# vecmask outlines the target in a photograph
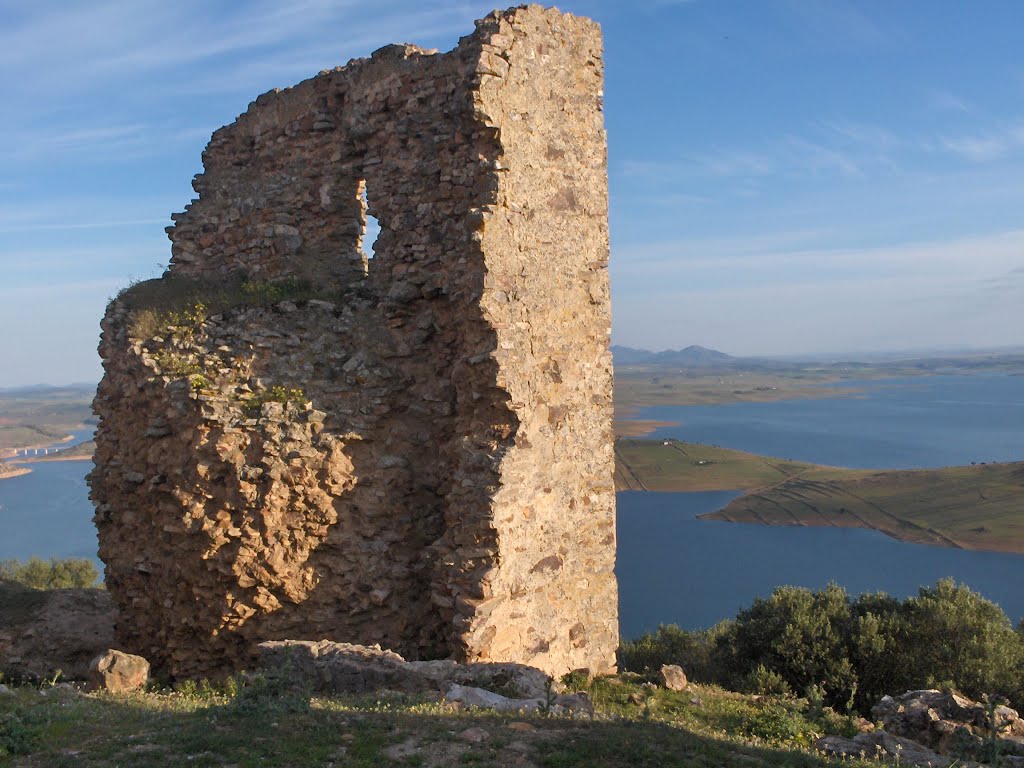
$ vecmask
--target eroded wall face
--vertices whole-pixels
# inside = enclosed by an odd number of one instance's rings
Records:
[[[530,657],[539,668],[613,668],[618,639],[613,472],[612,391],[605,137],[601,112],[603,65],[600,29],[588,19],[546,14],[522,14],[503,19],[496,42],[509,66],[496,66],[496,77],[483,77],[478,93],[480,118],[500,132],[501,148],[498,195],[481,229],[486,277],[481,307],[496,336],[497,385],[507,393],[518,423],[514,445],[500,465],[500,484],[491,501],[501,558],[488,583],[490,598],[473,622],[467,645],[473,658]]]
[[[397,45],[254,102],[235,123],[214,133],[195,184],[199,198],[174,219],[170,275],[113,301],[103,324],[104,379],[97,394],[97,466],[90,479],[109,589],[121,608],[120,641],[175,675],[209,675],[247,664],[259,640],[313,637],[384,645],[413,658],[510,659],[560,674],[572,668],[610,669],[617,644],[608,326],[606,178],[600,107],[600,31],[590,22],[534,6],[493,14],[447,55]],[[238,301],[204,311],[147,306],[153,295],[212,290],[228,281],[240,291]],[[382,228],[369,263],[359,248],[366,217],[360,189]],[[285,300],[274,300],[273,284],[285,285]]]

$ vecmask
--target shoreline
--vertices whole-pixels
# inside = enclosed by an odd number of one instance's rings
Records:
[[[0,481],[29,474],[32,472],[32,469],[27,467],[18,467],[11,472],[6,473],[0,472]]]
[[[676,427],[681,426],[681,422],[642,419],[623,418],[613,420],[613,430],[616,438],[629,437],[638,438],[647,436],[652,432],[657,429],[665,427]]]
[[[1024,461],[992,462],[970,465],[907,469],[855,469],[814,464],[676,440],[626,439],[616,441],[616,491],[683,492],[728,491],[738,495],[719,509],[698,515],[698,519],[771,526],[857,528],[877,531],[897,541],[957,549],[1024,555],[1024,528],[1019,519],[1019,497],[1024,488]]]
[[[93,455],[83,456],[62,456],[58,455],[45,457],[26,459],[19,459],[17,463],[22,464],[62,462],[81,461],[92,461]]]
[[[831,478],[819,475],[812,479],[793,476],[770,488],[746,491],[721,509],[699,515],[697,519],[771,526],[857,528],[876,531],[900,542],[955,549],[1024,555],[1024,541],[1015,522],[1017,511],[1013,502],[1021,486],[1019,478],[1024,462],[1000,462],[987,464],[910,470],[883,470],[861,478],[837,475]],[[936,506],[946,506],[943,512],[935,513]]]
[[[983,546],[970,544],[952,539],[947,535],[930,529],[926,530],[930,537],[918,537],[910,535],[901,535],[892,529],[854,521],[847,525],[837,525],[831,522],[820,522],[784,523],[780,522],[768,523],[753,519],[734,519],[728,516],[724,509],[696,516],[701,520],[712,520],[734,524],[760,525],[767,527],[804,527],[825,528],[829,527],[850,528],[875,531],[897,541],[925,546],[977,552],[987,552],[1007,554],[1024,555],[1024,547],[1016,547],[1012,545],[999,546],[999,543]],[[741,496],[738,500],[745,498]]]
[[[19,459],[15,462],[0,462],[0,468],[5,467],[11,467],[13,471],[5,472],[0,471],[0,481],[29,474],[33,471],[31,467],[22,465],[28,464],[85,461],[92,461],[93,457],[89,456],[52,457],[33,459]]]

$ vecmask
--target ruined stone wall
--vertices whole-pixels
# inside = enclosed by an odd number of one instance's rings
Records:
[[[587,20],[532,6],[493,14],[447,55],[396,45],[285,90],[260,96],[235,123],[215,132],[194,185],[200,197],[173,219],[171,267],[165,279],[127,292],[108,307],[100,349],[106,371],[97,396],[97,466],[90,479],[108,587],[121,609],[120,640],[175,675],[211,674],[250,662],[257,641],[314,637],[384,645],[413,658],[518,661],[559,674],[576,667],[612,669],[617,636],[609,320],[606,159],[600,108],[602,69],[599,28]],[[184,285],[197,296],[226,282],[244,287],[237,303],[169,310],[157,301]],[[361,191],[382,228],[369,262],[359,247],[366,219]],[[264,281],[283,281],[288,296],[277,302]]]

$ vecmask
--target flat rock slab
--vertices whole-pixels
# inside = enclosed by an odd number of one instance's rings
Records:
[[[365,646],[327,641],[308,641],[286,640],[265,642],[259,645],[261,667],[279,672],[299,685],[321,693],[361,693],[382,690],[447,693],[452,685],[484,689],[510,699],[544,700],[552,688],[559,689],[559,684],[551,682],[544,672],[526,665],[510,663],[483,663],[459,664],[452,660],[406,661],[397,653],[375,646]]]

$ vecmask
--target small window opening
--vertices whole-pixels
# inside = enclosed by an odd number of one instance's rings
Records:
[[[369,203],[367,195],[365,179],[359,184],[359,198],[362,206],[363,216],[363,229],[360,239],[360,247],[367,261],[372,260],[375,256],[375,248],[377,239],[380,233],[380,226],[378,220],[369,213]]]

